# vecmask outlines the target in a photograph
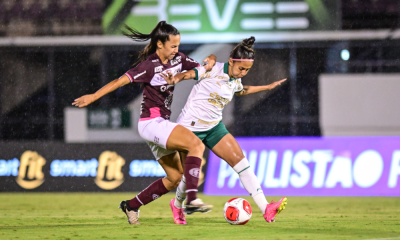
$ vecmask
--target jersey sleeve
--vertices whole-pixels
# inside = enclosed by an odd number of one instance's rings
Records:
[[[236,86],[235,91],[237,93],[243,91],[244,87],[243,89],[243,85],[240,80],[239,82]]]
[[[125,74],[129,78],[131,82],[145,83],[149,83],[153,77],[154,75],[154,68],[149,67],[148,63],[146,61],[141,63],[135,67],[127,71]]]
[[[194,80],[203,80],[205,77],[206,70],[204,66],[199,65],[198,67],[192,69],[195,71],[195,76]]]
[[[199,66],[201,65],[196,61],[182,53],[180,53],[180,54],[182,58],[182,71],[189,70],[190,70]]]

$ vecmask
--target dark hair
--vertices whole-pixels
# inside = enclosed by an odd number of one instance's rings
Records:
[[[235,59],[254,59],[255,54],[255,50],[251,48],[254,46],[255,39],[252,35],[250,38],[245,39],[232,50],[230,54],[230,58]]]
[[[150,34],[145,34],[141,33],[135,29],[129,27],[129,26],[125,25],[125,27],[130,33],[123,32],[124,35],[136,41],[146,41],[150,39],[150,43],[140,52],[138,57],[139,59],[134,65],[146,60],[148,56],[156,52],[157,48],[157,43],[159,39],[163,44],[169,40],[169,35],[179,35],[180,33],[175,27],[171,25],[166,23],[166,21],[160,21],[152,31]]]

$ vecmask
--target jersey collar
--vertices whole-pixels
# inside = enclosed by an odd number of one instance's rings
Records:
[[[235,78],[230,78],[229,73],[229,68],[228,70],[229,65],[229,62],[225,62],[227,63],[224,63],[224,73],[228,75],[229,79],[229,81],[232,81],[237,79]]]

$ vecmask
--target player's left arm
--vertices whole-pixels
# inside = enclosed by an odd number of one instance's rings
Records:
[[[258,86],[243,86],[243,90],[234,94],[237,96],[242,96],[251,94],[263,91],[270,90],[271,90],[280,85],[285,81],[286,81],[286,79],[282,79],[282,80],[277,81],[268,85]]]

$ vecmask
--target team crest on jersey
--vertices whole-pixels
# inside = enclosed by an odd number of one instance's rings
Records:
[[[162,72],[163,68],[163,66],[158,66],[156,67],[155,67],[154,71],[155,73]]]

